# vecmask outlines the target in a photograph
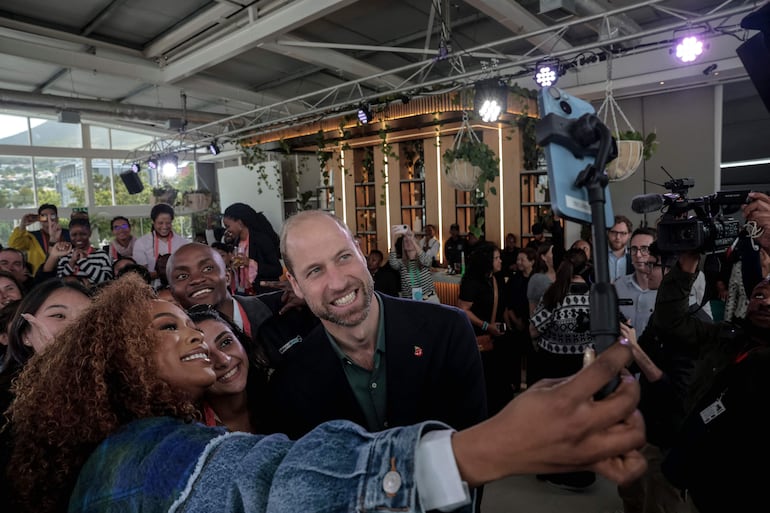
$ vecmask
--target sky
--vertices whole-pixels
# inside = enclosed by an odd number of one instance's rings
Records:
[[[14,135],[27,130],[27,118],[24,117],[0,114],[0,139]],[[48,120],[40,119],[30,118],[31,127],[35,127],[46,122]]]

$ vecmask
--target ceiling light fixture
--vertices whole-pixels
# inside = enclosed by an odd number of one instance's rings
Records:
[[[221,154],[221,149],[216,140],[214,140],[209,144],[208,148],[211,154],[217,156],[220,152]]]
[[[154,157],[150,157],[147,161],[147,164],[150,169],[156,170],[158,167],[159,162],[157,156],[152,156]]]
[[[178,159],[177,155],[170,155],[163,156],[162,162],[161,169],[162,174],[164,178],[173,178],[177,175],[178,171]]]
[[[359,107],[358,112],[358,118],[361,124],[365,124],[369,123],[373,119],[373,115],[371,110],[369,104],[364,103]]]
[[[681,62],[685,63],[694,62],[703,53],[705,46],[704,44],[697,36],[691,35],[678,40],[674,50],[675,55]]]
[[[506,83],[498,78],[494,78],[476,82],[474,86],[475,87],[474,106],[483,122],[494,122],[498,120],[502,112],[507,109],[508,87]]]
[[[141,167],[139,162],[133,162],[130,168],[132,172],[136,173],[140,172]]]
[[[551,60],[547,60],[541,61],[536,64],[536,72],[534,79],[540,87],[549,87],[554,85],[558,79],[559,75],[559,63],[558,59],[553,59]]]

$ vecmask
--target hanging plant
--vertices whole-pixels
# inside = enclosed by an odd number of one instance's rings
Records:
[[[656,133],[654,132],[648,133],[645,137],[641,132],[634,130],[626,130],[616,134],[616,140],[630,140],[641,141],[643,145],[643,158],[646,162],[656,151],[658,142]]]
[[[485,190],[486,182],[493,182],[499,175],[499,159],[488,145],[480,141],[468,125],[465,130],[461,129],[452,148],[447,149],[443,154],[445,166],[445,173],[449,176],[458,169],[456,164],[464,162],[478,169],[478,175],[476,179],[474,188]],[[489,192],[496,195],[496,188],[489,187]],[[468,120],[463,120],[466,125]]]
[[[281,197],[280,174],[279,170],[276,174],[272,169],[268,170],[267,162],[269,162],[270,158],[267,151],[260,147],[258,143],[252,144],[247,144],[240,140],[238,144],[242,155],[242,162],[247,168],[256,172],[257,180],[257,191],[260,195],[266,190],[271,190],[276,191],[276,196]]]

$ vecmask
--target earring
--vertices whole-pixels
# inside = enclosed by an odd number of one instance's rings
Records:
[[[32,344],[30,342],[28,337],[25,337],[23,340],[23,344],[26,346],[32,347]]]

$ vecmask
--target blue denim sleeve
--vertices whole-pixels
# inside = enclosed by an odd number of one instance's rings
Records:
[[[356,424],[344,421],[333,421],[321,425],[296,442],[286,455],[275,474],[269,498],[268,511],[272,513],[363,511],[370,512],[379,511],[422,512],[415,482],[415,449],[420,438],[425,432],[437,429],[447,429],[446,425],[435,422],[427,422],[412,426],[396,428],[376,433],[369,433]],[[472,511],[472,504],[461,511]]]

